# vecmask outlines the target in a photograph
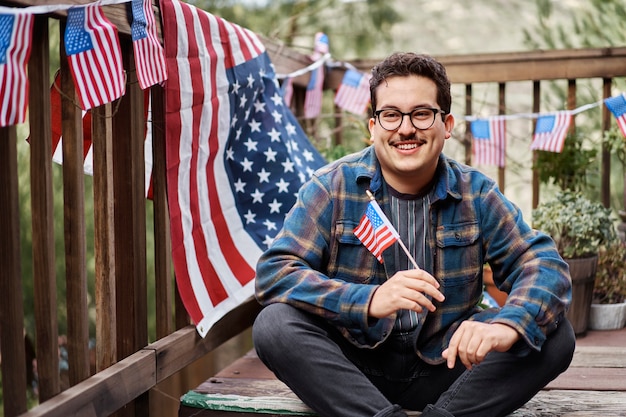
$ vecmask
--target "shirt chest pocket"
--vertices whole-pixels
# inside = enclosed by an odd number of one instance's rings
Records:
[[[479,229],[478,222],[463,222],[465,223],[445,224],[438,227],[436,233],[437,257],[436,255],[438,271],[444,272],[443,273],[448,285],[462,285],[477,278],[482,261],[480,233]]]
[[[336,222],[335,237],[330,251],[331,257],[328,266],[328,275],[332,278],[336,278],[341,279],[347,282],[370,283],[376,271],[376,266],[377,260],[354,234],[354,230],[358,225],[358,223],[348,220]]]

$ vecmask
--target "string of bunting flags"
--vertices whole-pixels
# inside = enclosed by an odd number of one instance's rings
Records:
[[[0,85],[0,102],[3,110],[0,116],[0,127],[24,123],[28,102],[29,85],[26,70],[30,56],[32,37],[33,15],[67,10],[67,23],[65,31],[64,42],[70,69],[82,110],[86,111],[119,98],[125,94],[126,75],[124,71],[117,28],[105,16],[101,6],[132,2],[131,33],[138,81],[142,90],[168,79],[163,49],[158,39],[151,0],[101,0],[87,5],[50,5],[21,8],[0,7]]]
[[[87,110],[112,101],[122,96],[125,91],[125,79],[117,30],[102,12],[102,6],[132,2],[131,30],[138,81],[142,90],[167,79],[167,68],[162,47],[156,35],[156,26],[150,0],[101,0],[84,6],[62,4],[18,8],[0,7],[0,80],[3,87],[0,91],[0,126],[24,123],[28,100],[28,81],[26,70],[31,48],[32,15],[68,10],[68,22],[65,35],[65,45],[73,77],[82,109]],[[484,118],[465,116],[464,120],[469,121],[473,138],[473,163],[504,167],[506,151],[506,121],[513,118],[537,118],[536,127],[532,137],[531,150],[562,152],[566,135],[573,118],[576,114],[602,104],[597,102],[576,109],[537,114],[498,115]],[[324,72],[331,58],[329,40],[326,34],[319,32],[315,36],[315,44],[310,65],[288,74],[276,74],[277,79],[282,80],[280,91],[286,104],[290,106],[293,89],[292,78],[311,72],[305,95],[304,118],[316,118],[321,113]],[[333,101],[341,109],[360,116],[367,112],[369,104],[369,75],[344,64],[347,69]],[[624,94],[602,100],[616,118],[620,131],[626,136],[626,99]]]

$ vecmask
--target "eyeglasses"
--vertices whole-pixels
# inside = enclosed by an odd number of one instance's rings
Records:
[[[375,111],[374,114],[378,120],[382,128],[388,131],[394,131],[400,128],[403,122],[404,116],[409,116],[409,119],[414,127],[419,130],[427,130],[433,125],[437,114],[441,112],[442,118],[448,113],[440,109],[423,107],[414,109],[410,112],[405,113],[395,109],[383,109]]]

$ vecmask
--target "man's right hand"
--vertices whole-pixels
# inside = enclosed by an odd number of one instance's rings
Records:
[[[423,270],[413,269],[412,270],[400,271],[385,282],[376,290],[370,302],[369,309],[369,315],[376,318],[383,318],[389,316],[397,311],[401,309],[410,310],[421,313],[424,307],[432,312],[436,309],[430,298],[442,302],[445,297],[438,289],[440,285],[434,277]]]

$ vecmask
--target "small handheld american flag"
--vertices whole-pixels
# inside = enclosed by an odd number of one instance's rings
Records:
[[[362,217],[357,227],[354,231],[355,236],[365,245],[370,252],[376,256],[380,263],[383,263],[382,252],[396,242],[400,244],[402,248],[415,268],[419,269],[417,264],[400,238],[399,234],[384,213],[368,189],[367,194],[370,200],[365,213]]]

